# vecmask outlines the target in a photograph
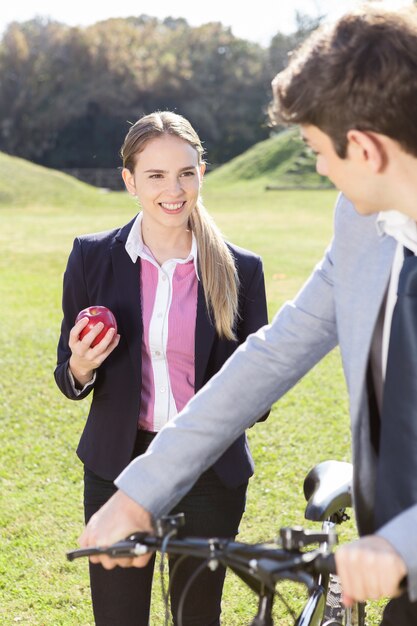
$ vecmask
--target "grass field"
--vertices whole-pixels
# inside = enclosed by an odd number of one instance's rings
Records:
[[[0,391],[1,395],[0,434],[2,446],[0,465],[0,624],[32,626],[92,626],[86,562],[66,563],[65,550],[75,547],[82,528],[82,468],[74,451],[83,426],[89,400],[74,404],[62,396],[53,382],[57,338],[59,334],[62,276],[74,236],[126,223],[137,209],[125,194],[103,194],[66,180],[64,192],[60,176],[43,195],[42,171],[28,180],[23,174],[15,186],[19,197],[11,196],[3,179],[0,183],[0,299],[2,313],[0,331]],[[250,485],[248,503],[239,538],[250,541],[274,538],[280,526],[303,522],[302,479],[312,465],[327,458],[350,460],[349,433],[346,393],[336,350],[276,405],[268,421],[251,429],[249,436],[258,470]],[[293,296],[321,255],[331,235],[335,191],[264,192],[263,181],[224,186],[211,184],[208,176],[204,196],[206,204],[229,240],[259,252],[264,259],[270,317],[286,299]],[[224,626],[244,626],[253,614],[254,603],[251,593],[231,575],[227,579],[224,601]],[[163,626],[160,594],[156,583],[151,626]],[[291,604],[296,608],[305,594],[298,586],[287,587]],[[279,602],[276,608],[284,626],[293,623]],[[342,536],[354,536],[351,523]],[[370,611],[372,623],[379,610],[377,606]]]

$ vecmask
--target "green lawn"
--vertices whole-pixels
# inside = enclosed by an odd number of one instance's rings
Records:
[[[76,546],[82,527],[82,468],[74,452],[88,408],[88,400],[73,404],[61,395],[54,383],[53,374],[61,314],[60,308],[62,275],[74,236],[125,224],[135,212],[135,206],[126,194],[72,193],[69,185],[64,199],[58,194],[52,203],[39,196],[38,190],[26,189],[25,202],[9,201],[5,191],[0,206],[0,298],[2,315],[0,329],[0,390],[1,394],[0,433],[2,448],[0,467],[0,624],[29,626],[92,625],[86,562],[67,563],[64,551]],[[250,541],[274,538],[280,526],[303,522],[302,479],[314,463],[329,458],[350,460],[349,435],[346,394],[338,355],[336,350],[277,405],[268,421],[251,429],[249,436],[258,469],[249,489],[248,506],[239,538]],[[270,317],[286,299],[293,296],[318,260],[330,238],[335,191],[264,192],[262,182],[221,187],[212,185],[208,176],[204,195],[205,203],[229,240],[260,253],[264,259]],[[224,626],[242,626],[250,621],[254,606],[251,593],[231,575],[227,579],[224,601]],[[156,583],[151,626],[163,626],[159,588]],[[298,606],[305,592],[297,586],[288,586],[287,590],[292,604]],[[292,624],[279,602],[276,614],[282,616],[281,624]],[[354,536],[353,524],[349,525],[343,536]]]

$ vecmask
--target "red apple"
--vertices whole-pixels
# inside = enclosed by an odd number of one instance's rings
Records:
[[[104,323],[104,328],[92,342],[91,347],[95,347],[104,337],[109,329],[113,328],[117,331],[117,322],[112,312],[106,306],[91,306],[79,312],[76,318],[75,323],[76,323],[81,319],[87,317],[89,321],[85,328],[81,332],[79,336],[80,340],[99,322]]]

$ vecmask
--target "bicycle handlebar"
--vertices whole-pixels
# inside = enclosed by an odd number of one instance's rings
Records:
[[[334,535],[327,533],[313,533],[297,528],[281,528],[281,537],[286,536],[286,542],[281,541],[284,548],[275,543],[264,543],[250,544],[215,538],[188,538],[180,539],[172,537],[176,532],[175,528],[163,536],[156,536],[145,533],[138,533],[107,547],[82,548],[68,552],[66,557],[71,561],[80,557],[100,555],[107,555],[113,558],[132,558],[151,552],[159,551],[174,555],[193,556],[207,561],[208,566],[215,568],[219,563],[234,570],[238,575],[243,573],[248,584],[256,591],[264,584],[272,590],[278,580],[286,579],[305,583],[309,589],[314,586],[314,575],[335,573],[335,560],[328,547],[334,544]],[[303,552],[301,548],[314,542],[322,544],[321,547]],[[293,535],[293,542],[287,540]]]

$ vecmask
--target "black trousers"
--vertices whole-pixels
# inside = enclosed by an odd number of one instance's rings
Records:
[[[417,602],[410,602],[406,593],[401,596],[393,599],[389,601],[384,610],[382,621],[380,626],[417,626]]]
[[[112,570],[106,570],[100,565],[90,564],[90,580],[93,608],[96,626],[148,626],[149,619],[154,561],[154,557],[145,568],[116,568]],[[235,537],[244,511],[247,483],[233,489],[226,488],[213,470],[209,469],[199,479],[190,491],[173,510],[172,513],[184,512],[186,524],[182,532],[183,536],[200,536]],[[225,574],[224,568],[220,566],[214,572],[205,567],[192,584],[185,598],[181,615],[183,626],[220,626],[221,600]],[[84,505],[86,522],[111,496],[117,490],[112,482],[101,478],[85,467],[84,478]],[[201,560],[189,557],[183,560],[175,570],[171,583],[171,608],[174,624],[178,623],[177,618],[179,606],[184,588],[191,576],[201,564]],[[141,454],[146,450],[154,434],[138,431],[134,457]],[[170,579],[177,559],[169,558]]]

